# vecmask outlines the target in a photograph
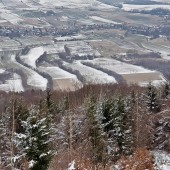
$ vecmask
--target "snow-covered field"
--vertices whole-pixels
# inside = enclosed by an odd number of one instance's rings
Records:
[[[7,0],[9,1],[5,0],[1,0],[4,5],[11,8],[26,8],[27,7],[22,1],[18,0]]]
[[[0,37],[0,51],[4,51],[4,49],[6,49],[10,51],[10,50],[15,49],[19,49],[20,47],[20,43],[14,40],[7,37]]]
[[[67,36],[60,37],[56,37],[55,40],[60,41],[64,41],[77,40],[82,40],[86,38],[84,35],[80,34],[79,35]]]
[[[4,69],[0,69],[0,74],[4,73],[6,71]]]
[[[160,8],[166,9],[170,9],[170,5],[137,5],[127,4],[123,4],[123,9],[126,11],[139,10],[139,11],[144,10],[148,10],[148,11],[153,9]]]
[[[96,0],[57,0],[59,1],[53,0],[39,0],[38,3],[44,6],[55,7],[53,6],[57,7],[61,7],[64,6],[62,7],[75,8],[80,8],[89,7],[93,6],[101,9],[105,8],[108,9],[112,9],[115,7],[101,3]]]
[[[20,59],[26,64],[33,68],[36,68],[36,60],[45,52],[43,48],[44,47],[35,47],[37,48],[32,48],[28,53],[28,54],[20,56]]]
[[[154,71],[147,69],[144,68],[140,66],[137,66],[118,61],[118,60],[102,58],[98,58],[93,60],[89,60],[87,61],[102,68],[107,70],[112,71],[120,75],[130,84],[138,84],[141,86],[145,86],[150,82],[151,82],[156,86],[160,85],[166,82],[165,78],[163,76],[160,72]]]
[[[90,16],[90,18],[96,21],[98,21],[106,23],[109,23],[112,24],[110,23],[114,24],[118,24],[120,23],[110,20],[100,17],[96,16]]]
[[[44,6],[50,8],[58,7],[75,8],[83,8],[92,7],[96,7],[100,9],[114,9],[115,7],[108,5],[105,4],[97,1],[98,0],[56,0],[58,1],[54,0],[34,0],[36,1],[30,0],[22,0],[26,5],[35,7],[34,5],[35,3],[38,7],[37,3],[38,4],[42,6]]]
[[[83,41],[67,41],[65,40],[76,39],[82,39],[86,37],[82,35],[75,35],[77,36],[57,37],[56,40],[59,41],[64,41],[62,42],[56,42],[55,44],[51,42],[49,37],[47,37],[47,44],[45,44],[45,42],[46,38],[44,36],[44,39],[39,39],[39,41],[35,40],[35,42],[34,43],[34,39],[28,38],[27,40],[25,39],[16,39],[19,41],[25,46],[31,45],[31,41],[32,42],[39,46],[39,47],[32,48],[27,55],[20,56],[21,60],[25,63],[29,65],[34,68],[35,68],[35,62],[46,50],[47,54],[52,54],[65,52],[65,50],[64,46],[68,47],[68,48],[70,51],[71,55],[75,55],[84,56],[90,55],[101,56],[101,54],[96,50],[91,47],[87,42]],[[37,43],[39,44],[36,44]]]
[[[65,52],[65,45],[70,51],[71,55],[75,55],[84,56],[90,55],[101,56],[101,54],[96,50],[95,50],[87,43],[83,41],[64,41],[66,40],[70,38],[71,37],[60,37],[56,38],[58,41],[62,40],[65,42],[56,42],[56,43],[52,45],[49,45],[38,47],[43,49],[39,50],[40,52],[42,51],[46,52],[45,51],[49,54],[56,53],[60,53]],[[38,59],[37,57],[31,57],[31,55],[36,55],[38,54],[35,49],[34,51],[32,48],[31,54],[29,54],[23,57],[23,56],[20,58],[24,58],[28,60],[23,62],[27,62],[29,63],[30,58]],[[85,38],[84,36],[78,35],[79,36],[74,36],[77,38]],[[33,67],[33,62],[32,65]]]
[[[127,74],[142,73],[150,73],[154,71],[149,70],[139,66],[134,66],[136,65],[129,64],[122,62],[119,61],[114,59],[100,58],[96,58],[98,59],[90,60],[88,61],[94,64],[98,65],[103,68],[105,68],[109,70],[113,71],[119,74]]]
[[[58,53],[58,49],[53,45],[47,45],[45,46],[41,46],[42,49],[43,47],[44,52],[46,52],[48,54],[54,54]]]
[[[95,50],[85,42],[83,41],[75,41],[71,42],[66,44],[66,45],[70,51],[71,55],[87,56],[88,55],[96,56],[100,56],[100,53],[96,50]]]
[[[37,89],[46,90],[48,81],[40,75],[34,71],[24,66],[17,62],[16,63],[15,57],[13,54],[11,57],[11,62],[12,62],[18,66],[18,69],[22,69],[27,75],[27,84],[32,87]]]
[[[65,91],[69,90],[73,91],[77,89],[82,87],[84,85],[77,79],[76,75],[70,73],[58,67],[39,67],[38,70],[42,72],[44,72],[48,74],[52,77],[53,81],[53,89],[58,90],[67,90]]]
[[[70,73],[66,71],[61,69],[62,68],[56,67],[41,67],[37,68],[42,72],[46,72],[47,73],[54,79],[73,79],[73,80],[78,82],[78,80],[76,76],[76,75]]]
[[[48,83],[47,79],[44,78],[35,72],[30,70],[27,81],[27,84],[35,88],[43,90],[46,90],[47,86],[47,81]],[[31,72],[31,76],[30,74]]]
[[[28,37],[24,37],[16,38],[17,41],[21,43],[24,47],[27,46],[39,46],[53,44],[53,37],[49,36],[40,37],[38,36],[26,36]]]
[[[10,12],[6,10],[7,11],[0,12],[0,17],[9,22],[15,25],[24,20],[22,19],[16,14]]]
[[[152,1],[159,2],[170,3],[170,0],[154,0]]]
[[[103,73],[103,72],[84,65],[79,61],[75,61],[74,63],[70,64],[71,63],[66,63],[64,64],[65,66],[74,70],[76,70],[80,72],[80,73],[84,78],[86,83],[88,84],[92,83],[93,84],[100,84],[113,83],[117,83],[114,77],[107,75],[109,74]]]
[[[94,25],[95,23],[92,19],[88,18],[90,19],[84,19],[82,18],[78,20],[78,22],[86,25]]]
[[[21,77],[17,74],[14,74],[12,78],[5,81],[5,84],[0,84],[0,90],[8,92],[10,91],[19,92],[24,91],[24,89],[22,83]]]
[[[149,50],[152,51],[160,53],[160,54],[163,59],[170,60],[170,47],[163,46],[150,43],[142,43],[142,45],[144,48]]]

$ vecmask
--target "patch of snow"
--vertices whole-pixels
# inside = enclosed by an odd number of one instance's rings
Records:
[[[170,3],[170,0],[151,0],[157,2]]]
[[[58,41],[64,41],[77,40],[81,40],[86,38],[84,35],[80,34],[78,35],[68,36],[58,37],[54,38]]]
[[[8,10],[4,11],[0,13],[0,17],[15,25],[16,24],[22,21],[23,21],[19,16],[13,13],[10,13],[10,11],[6,11]]]
[[[153,85],[158,86],[159,86],[165,83],[166,81],[166,80],[163,75],[159,72],[154,70],[151,70],[144,68],[143,67],[130,64],[113,59],[101,58],[96,58],[98,59],[91,60],[87,60],[85,61],[93,64],[104,69],[109,70],[107,71],[112,71],[120,75],[128,77],[129,76],[133,75],[144,74],[144,72],[147,76],[147,72],[149,74],[158,75],[153,79],[149,80],[149,79],[142,78],[137,81],[139,82],[134,82],[142,86],[147,86],[150,81],[151,81]],[[131,84],[133,81],[130,80],[129,83]],[[127,79],[128,81],[128,78]]]
[[[160,80],[155,80],[151,81],[152,85],[156,87],[162,86],[163,85],[167,82],[165,78],[162,76],[160,76]],[[149,86],[147,85],[151,82],[140,82],[139,85],[143,87]]]
[[[0,84],[0,90],[8,92],[10,91],[19,92],[24,91],[24,88],[23,87],[21,78],[18,74],[14,73],[13,78],[9,79],[5,81],[5,84]]]
[[[123,4],[123,9],[126,11],[139,10],[140,11],[145,10],[149,11],[153,9],[161,8],[166,9],[170,9],[170,5],[139,5],[127,4]]]
[[[0,74],[4,73],[6,71],[4,69],[0,69]]]
[[[69,165],[69,166],[68,170],[75,170],[75,161],[72,161]]]
[[[102,66],[100,67],[105,68],[115,72],[118,74],[126,74],[143,73],[150,73],[155,72],[144,68],[140,66],[136,66],[131,64],[129,64],[113,59],[102,58],[98,58],[93,60],[89,60],[87,61],[97,65]]]
[[[11,57],[13,61],[13,63],[17,64],[19,68],[20,67],[23,71],[26,71],[27,75],[27,84],[33,87],[34,89],[34,87],[42,90],[46,90],[48,81],[46,80],[48,79],[46,79],[34,71],[22,65],[16,61],[15,56],[16,55],[12,55]]]
[[[162,151],[153,151],[152,153],[154,157],[154,169],[157,170],[170,170],[170,154],[167,153]]]
[[[71,41],[73,42],[66,43],[66,45],[70,51],[71,55],[77,55],[81,57],[82,56],[89,56],[87,55],[96,56],[101,56],[101,54],[96,50],[95,50],[89,45],[85,42],[83,41]]]
[[[110,20],[100,17],[96,16],[90,16],[91,19],[102,22],[107,23],[108,23],[112,24],[110,23],[114,24],[118,24],[120,23]]]
[[[5,20],[0,20],[0,23],[4,23],[8,21]]]
[[[99,2],[96,0],[84,0],[86,1],[82,0],[56,0],[58,1],[54,0],[39,0],[39,4],[40,4],[47,7],[60,7],[75,8],[80,8],[95,7],[101,9],[114,9],[115,7]]]
[[[48,73],[53,79],[66,79],[71,78],[76,80],[77,79],[76,75],[70,73],[66,71],[61,69],[62,68],[56,67],[39,67],[39,70],[43,72],[43,71]]]
[[[161,169],[162,167],[162,170],[170,170],[170,164],[169,166],[167,165],[162,165]]]
[[[46,90],[47,84],[48,83],[47,79],[44,78],[37,73],[33,71],[31,73],[33,74],[29,76],[27,80],[27,84],[34,87],[38,88],[42,90]]]
[[[144,48],[149,50],[152,51],[160,53],[160,54],[163,59],[170,60],[170,48],[165,46],[157,45],[150,43],[142,43],[142,45]]]
[[[60,19],[60,21],[68,21],[69,18],[66,16],[62,16]]]
[[[23,45],[21,46],[40,46],[49,44],[53,44],[53,38],[50,36],[45,36],[41,37],[37,36],[28,36],[26,37],[22,37],[16,38],[17,41],[15,42],[21,42],[19,43]]]
[[[76,86],[77,88],[80,87],[80,89],[83,85],[78,79],[76,75],[70,73],[58,67],[39,67],[38,69],[42,72],[44,72],[50,75],[54,81],[55,82],[57,82],[61,80],[62,81],[67,80],[65,81],[70,80],[70,82],[71,84]],[[64,85],[63,88],[64,90]]]
[[[56,42],[58,43],[54,44],[54,46],[56,49],[58,53],[66,52],[65,51],[64,45],[66,44],[61,42],[61,43]]]
[[[101,84],[113,83],[117,83],[117,82],[114,77],[110,76],[107,74],[103,72],[90,67],[86,66],[81,63],[81,61],[76,61],[71,64],[69,63],[65,63],[65,66],[74,70],[75,70],[79,71],[81,75],[85,78],[85,81],[88,85],[88,83]]]
[[[36,68],[36,61],[44,52],[44,51],[43,47],[35,47],[37,48],[32,48],[28,53],[28,54],[20,56],[20,59],[26,64],[32,67],[32,68]]]
[[[53,45],[44,45],[46,46],[42,46],[42,47],[45,53],[46,52],[48,54],[55,54],[59,53],[59,50]]]
[[[36,161],[31,160],[29,163],[29,168],[32,168],[34,166],[35,162]]]

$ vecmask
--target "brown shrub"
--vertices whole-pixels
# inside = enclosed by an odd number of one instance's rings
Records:
[[[142,170],[146,169],[149,170],[153,170],[153,159],[149,151],[144,148],[137,148],[132,157],[126,158],[122,158],[120,161],[122,166],[122,170]]]

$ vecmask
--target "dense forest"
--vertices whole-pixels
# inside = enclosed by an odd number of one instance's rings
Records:
[[[0,107],[0,169],[5,170],[17,169],[20,170],[83,170],[139,170],[159,170],[161,166],[166,163],[165,155],[167,155],[170,150],[170,83],[157,88],[150,83],[147,87],[129,86],[123,84],[115,85],[88,85],[74,92],[64,92],[47,90],[46,92],[33,90],[21,93],[9,93],[1,92]]]

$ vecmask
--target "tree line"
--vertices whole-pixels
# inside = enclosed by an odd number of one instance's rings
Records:
[[[55,92],[47,90],[41,98],[35,104],[27,104],[22,97],[16,97],[13,92],[11,99],[6,105],[4,111],[0,116],[0,166],[4,169],[25,169],[36,170],[40,169],[44,170],[49,169],[67,169],[70,162],[75,160],[77,170],[82,168],[89,167],[92,169],[108,169],[116,162],[122,158],[122,156],[127,157],[134,154],[137,148],[140,154],[139,148],[145,148],[148,150],[160,149],[161,150],[170,151],[170,147],[168,141],[168,137],[170,128],[169,117],[165,117],[164,112],[170,108],[170,105],[168,105],[170,93],[170,86],[168,83],[160,88],[154,87],[150,82],[146,88],[122,86],[117,85],[113,87],[109,86],[88,86],[75,92],[65,93],[61,97],[56,100]],[[73,104],[73,100],[79,100],[78,96],[84,98],[80,104]],[[149,169],[150,163],[144,166]]]

